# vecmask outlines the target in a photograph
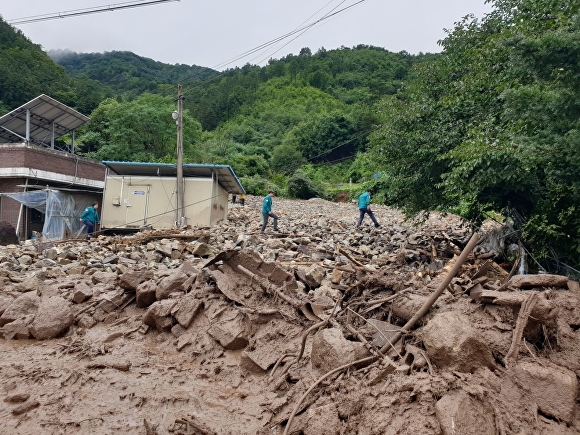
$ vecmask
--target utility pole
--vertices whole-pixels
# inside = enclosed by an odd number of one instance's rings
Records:
[[[177,226],[181,227],[185,224],[184,203],[183,163],[183,99],[184,99],[182,86],[180,83],[178,87],[177,114],[176,125],[177,123],[177,162],[176,166],[177,184]]]

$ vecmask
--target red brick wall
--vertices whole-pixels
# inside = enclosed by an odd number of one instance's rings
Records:
[[[4,168],[23,167],[42,170],[72,176],[100,181],[104,181],[106,169],[102,163],[93,161],[71,154],[36,146],[26,146],[22,144],[16,144],[12,145],[0,145],[0,168]]]

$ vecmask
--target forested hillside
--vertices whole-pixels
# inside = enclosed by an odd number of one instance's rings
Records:
[[[3,114],[25,103],[36,96],[44,93],[86,114],[90,113],[110,92],[98,82],[84,78],[76,79],[67,74],[64,68],[54,63],[40,47],[29,40],[19,31],[15,29],[0,18],[0,114]]]
[[[174,161],[175,128],[169,113],[175,108],[176,81],[183,83],[185,99],[184,128],[185,161],[207,163],[230,164],[245,183],[249,191],[260,194],[273,184],[282,192],[297,196],[329,195],[332,187],[353,179],[356,184],[367,175],[365,171],[347,169],[357,154],[365,150],[368,134],[375,128],[378,120],[374,107],[383,97],[397,93],[414,64],[428,61],[437,55],[411,55],[405,52],[393,53],[381,48],[361,45],[353,48],[343,47],[337,50],[320,50],[313,54],[309,48],[303,48],[299,54],[271,60],[266,67],[247,65],[219,73],[198,67],[170,66],[161,64],[127,53],[106,53],[102,55],[83,55],[63,52],[54,58],[76,76],[88,74],[90,78],[102,80],[117,91],[117,98],[104,100],[91,115],[92,120],[78,138],[80,150],[97,159],[164,161]],[[321,163],[343,162],[346,171],[319,167]],[[299,191],[292,188],[292,178],[297,179]],[[146,93],[135,93],[139,89],[149,89]]]
[[[142,57],[130,52],[115,51],[103,53],[80,53],[64,50],[52,50],[47,53],[55,62],[64,67],[69,74],[75,77],[87,77],[111,88],[118,94],[138,95],[145,92],[156,92],[159,84],[174,84],[184,82],[191,82],[208,79],[219,73],[209,68],[181,64],[173,65],[166,64]]]

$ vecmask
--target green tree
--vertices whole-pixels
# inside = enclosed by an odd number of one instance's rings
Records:
[[[93,115],[93,121],[79,138],[82,150],[86,152],[91,151],[96,158],[103,160],[142,161],[175,161],[176,155],[176,125],[170,114],[175,110],[175,104],[171,98],[148,94],[143,94],[134,100],[127,102],[119,102],[110,99],[103,102],[95,111]],[[201,127],[198,122],[192,119],[186,111],[183,117],[183,140],[184,156],[191,160],[191,155],[197,153],[194,144],[201,138]]]
[[[397,97],[384,100],[381,106],[384,126],[371,140],[374,155],[389,172],[390,199],[411,213],[438,208],[456,211],[471,219],[482,219],[487,212],[510,209],[518,216],[523,238],[533,244],[537,256],[547,258],[551,245],[562,259],[577,267],[580,247],[573,235],[580,233],[580,185],[577,147],[580,107],[580,66],[577,61],[580,47],[579,3],[574,1],[530,0],[494,0],[494,11],[481,22],[469,17],[458,23],[442,42],[444,50],[441,56],[418,65],[408,78],[407,85]]]
[[[323,114],[314,118],[308,122],[300,129],[295,130],[294,133],[299,151],[308,159],[312,161],[332,161],[355,156],[362,142],[362,137],[359,135],[354,122],[349,116],[342,112],[335,111],[331,113]]]
[[[306,160],[296,146],[289,144],[281,144],[274,148],[271,158],[271,165],[273,170],[277,173],[285,175],[292,175],[300,166],[306,162]]]

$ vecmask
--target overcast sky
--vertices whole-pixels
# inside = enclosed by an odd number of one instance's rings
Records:
[[[480,18],[492,9],[481,0],[364,0],[356,5],[361,0],[180,0],[146,6],[16,25],[32,42],[40,45],[47,51],[53,49],[68,49],[78,52],[131,51],[138,55],[166,63],[204,66],[220,70],[250,63],[264,65],[270,59],[298,53],[302,47],[309,47],[314,54],[321,46],[328,50],[343,46],[352,47],[361,44],[378,46],[394,52],[405,50],[413,54],[421,52],[440,52],[437,41],[445,37],[444,28],[450,29],[464,16],[471,13]],[[89,10],[105,6],[135,4],[140,1],[112,0],[64,0],[0,0],[0,14],[6,21],[48,14],[53,15],[72,11]],[[253,54],[241,57],[245,53],[315,22],[324,19],[304,32],[298,32],[274,45],[266,47]],[[326,14],[336,12],[351,5],[355,5],[329,18],[323,19]]]

